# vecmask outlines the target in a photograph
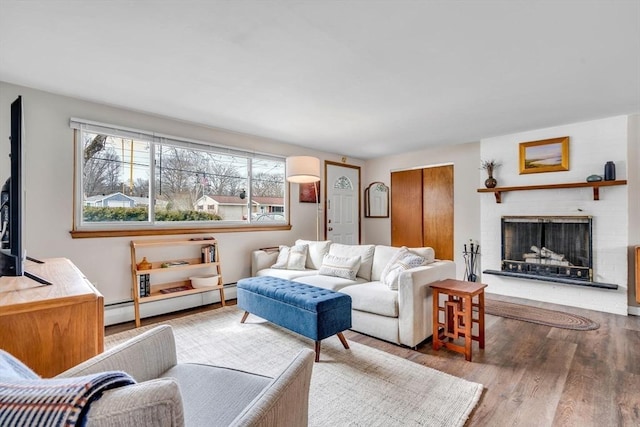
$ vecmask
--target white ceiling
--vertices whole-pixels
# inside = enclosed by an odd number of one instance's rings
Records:
[[[640,111],[640,0],[384,1],[262,1],[258,0],[214,1],[138,1],[0,0],[0,80],[15,84],[269,138],[362,159],[409,151],[432,145],[471,142],[481,138]]]

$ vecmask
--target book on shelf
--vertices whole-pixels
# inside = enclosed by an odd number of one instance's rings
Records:
[[[139,294],[140,297],[145,297],[150,295],[150,274],[142,274],[138,276]]]
[[[201,247],[201,261],[202,263],[206,263],[215,262],[215,252],[216,248],[215,245],[210,245],[206,246]]]
[[[178,286],[170,288],[161,289],[159,293],[165,294],[189,290],[193,289],[193,287],[189,285],[180,285],[182,286]]]
[[[165,262],[161,264],[161,268],[167,268],[176,267],[180,266],[189,265],[189,263],[188,261],[180,260],[179,261],[175,261]]]

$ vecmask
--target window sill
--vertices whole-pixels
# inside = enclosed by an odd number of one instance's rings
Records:
[[[73,239],[82,238],[95,238],[116,237],[139,236],[154,236],[175,235],[194,234],[217,233],[240,232],[273,231],[287,231],[292,228],[289,223],[284,225],[270,226],[258,226],[252,225],[240,227],[236,226],[226,227],[173,228],[167,229],[152,228],[130,229],[104,230],[72,230],[70,233]]]

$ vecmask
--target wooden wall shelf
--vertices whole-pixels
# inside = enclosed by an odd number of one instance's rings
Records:
[[[604,187],[622,185],[626,185],[628,180],[616,180],[614,181],[580,182],[576,183],[548,184],[524,186],[498,187],[492,188],[481,188],[477,189],[477,192],[482,193],[494,193],[496,201],[496,203],[501,203],[501,194],[504,192],[534,190],[578,188],[593,187],[593,200],[599,200],[599,191],[600,187]]]

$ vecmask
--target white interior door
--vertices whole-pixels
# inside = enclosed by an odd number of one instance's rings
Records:
[[[325,162],[325,192],[327,196],[325,204],[326,213],[325,218],[325,235],[327,239],[337,243],[350,244],[360,244],[360,214],[359,210],[360,202],[360,167],[329,162]]]

